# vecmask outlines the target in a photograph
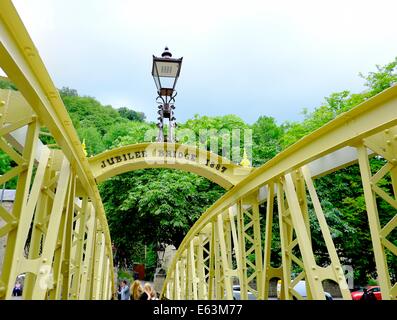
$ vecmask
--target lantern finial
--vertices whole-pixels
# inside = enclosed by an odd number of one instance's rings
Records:
[[[165,58],[171,58],[172,56],[171,52],[170,52],[168,47],[166,46],[163,53],[162,52],[162,57]]]

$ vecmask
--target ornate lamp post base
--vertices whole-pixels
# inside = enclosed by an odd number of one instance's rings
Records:
[[[166,271],[162,268],[156,268],[156,271],[154,275],[154,281],[153,286],[155,291],[159,294],[160,294],[166,277]]]

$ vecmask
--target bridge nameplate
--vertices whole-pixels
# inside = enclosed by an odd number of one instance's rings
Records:
[[[213,153],[191,146],[175,144],[149,143],[138,144],[126,146],[107,151],[89,159],[94,175],[99,182],[112,176],[129,171],[146,168],[172,168],[192,172],[205,177],[219,184],[227,189],[234,185],[251,172],[253,168],[245,168],[233,163],[229,160]]]

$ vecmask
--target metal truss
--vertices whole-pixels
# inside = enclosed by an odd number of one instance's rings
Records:
[[[315,185],[315,178],[329,174],[354,163],[359,163],[372,242],[383,299],[397,299],[397,284],[392,284],[385,254],[397,255],[397,247],[389,236],[397,226],[397,214],[386,225],[381,225],[378,211],[379,201],[385,201],[397,210],[396,190],[397,186],[397,86],[394,86],[347,112],[296,143],[256,170],[236,185],[206,211],[190,230],[182,242],[168,271],[162,294],[163,299],[233,299],[233,284],[239,284],[241,298],[246,300],[251,293],[258,299],[268,299],[270,282],[274,277],[281,280],[281,299],[304,299],[294,288],[300,280],[305,280],[307,291],[307,299],[325,299],[323,280],[331,280],[337,284],[344,299],[348,301],[351,297],[342,266],[336,251]],[[319,266],[312,248],[310,225],[308,210],[309,199],[319,225],[329,259],[329,265]],[[272,265],[272,235],[275,231],[280,234],[282,263],[278,266]],[[384,159],[386,163],[377,173],[371,173],[368,159],[375,156]],[[390,186],[382,189],[377,182],[386,175],[390,175]],[[278,218],[278,231],[273,225]],[[393,190],[393,195],[386,190]]]
[[[12,161],[12,168],[0,177],[0,184],[16,181],[16,193],[12,212],[0,205],[0,237],[5,237],[6,245],[4,258],[0,265],[0,299],[11,299],[14,285],[18,275],[25,274],[23,299],[110,299],[114,293],[113,259],[110,237],[103,207],[95,181],[77,135],[67,111],[11,1],[0,1],[0,66],[20,91],[0,90],[0,148]],[[56,142],[56,147],[52,149],[42,143],[40,139],[45,127]]]

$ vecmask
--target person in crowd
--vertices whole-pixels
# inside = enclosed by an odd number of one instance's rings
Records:
[[[127,280],[123,280],[121,283],[119,292],[118,292],[120,295],[120,300],[130,300],[130,288],[129,288]]]
[[[140,298],[143,292],[143,289],[140,281],[139,280],[135,280],[132,285],[131,288],[131,300],[140,300]]]
[[[360,300],[377,300],[374,293],[366,288],[363,289],[363,294]]]
[[[145,283],[144,288],[144,290],[141,296],[140,300],[158,300],[156,292],[153,288],[150,283]]]
[[[151,296],[150,300],[159,300],[159,297],[158,299],[157,294],[156,292],[152,287]]]
[[[121,291],[122,285],[121,287],[122,282],[120,282],[118,286],[117,293],[117,299],[120,300],[121,300]]]
[[[14,287],[12,295],[15,296],[22,296],[22,286],[20,282],[18,281],[17,281]]]
[[[152,287],[151,287],[150,283],[145,283],[142,295],[141,294],[140,300],[150,300],[151,298],[152,291]]]

